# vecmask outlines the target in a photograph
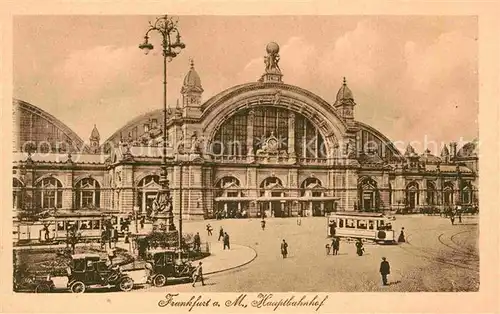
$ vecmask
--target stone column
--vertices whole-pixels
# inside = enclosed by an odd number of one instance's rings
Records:
[[[390,191],[389,188],[390,188],[389,181],[389,173],[384,171],[382,175],[382,181],[380,185],[381,190],[380,193],[381,209],[388,210],[390,209],[389,196]]]
[[[248,114],[247,117],[247,137],[246,139],[247,161],[250,162],[254,161],[254,156],[255,152],[253,150],[253,135],[254,115],[254,111],[255,110],[251,109]]]
[[[257,169],[254,167],[248,167],[246,171],[246,177],[247,197],[248,197],[254,200],[258,199],[258,194],[257,190],[258,186],[257,179]],[[249,205],[248,213],[250,217],[256,217],[260,214],[259,211],[259,207],[256,201],[251,201]]]
[[[288,120],[288,154],[290,163],[295,163],[296,161],[295,146],[295,113],[291,111],[289,111]]]
[[[194,164],[186,167],[188,172],[187,176],[183,176],[188,178],[187,187],[187,192],[185,206],[183,209],[183,219],[194,220],[200,220],[204,219],[203,201],[202,180],[202,168],[201,164]]]
[[[203,174],[202,178],[203,186],[204,188],[202,205],[205,218],[209,218],[209,214],[214,212],[214,193],[212,189],[214,185],[213,178],[213,169],[211,168],[203,168]]]
[[[64,188],[62,192],[62,208],[64,209],[68,209],[72,208],[73,204],[73,179],[72,170],[70,170],[70,171],[63,174],[62,173],[61,180]]]
[[[298,177],[298,169],[291,169],[289,170],[288,179],[290,191],[289,194],[290,197],[299,198],[300,196],[300,191],[298,190],[299,186]],[[299,210],[298,205],[299,207],[298,201],[292,201],[291,204],[291,215],[293,216],[297,216]]]
[[[121,177],[122,177],[120,198],[121,198],[119,211],[122,213],[133,212],[133,166],[130,164],[126,164],[122,166],[122,170]]]

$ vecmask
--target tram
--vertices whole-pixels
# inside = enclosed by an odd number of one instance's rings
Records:
[[[395,243],[395,233],[388,218],[381,213],[351,212],[335,212],[327,216],[327,235],[330,237],[334,236],[344,238],[357,240],[372,241],[378,243]]]
[[[107,225],[118,231],[118,236],[123,236],[124,226],[128,226],[130,223],[129,215],[123,214],[116,214],[91,211],[73,211],[71,212],[56,212],[51,216],[29,224],[21,223],[14,227],[14,242],[30,242],[34,241],[39,242],[64,242],[67,238],[69,230],[75,226],[84,241],[99,241],[101,238],[102,231],[106,229]]]

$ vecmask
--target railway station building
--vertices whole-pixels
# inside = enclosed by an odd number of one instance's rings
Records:
[[[331,95],[320,96],[300,87],[287,84],[285,77],[274,58],[279,52],[278,44],[270,43],[266,48],[268,55],[262,76],[253,82],[230,87],[205,100],[202,79],[192,62],[179,89],[181,102],[170,107],[167,122],[167,154],[168,176],[173,197],[174,216],[182,209],[183,219],[208,219],[222,212],[229,216],[247,215],[254,218],[264,213],[273,217],[320,216],[333,211],[372,211],[417,210],[427,207],[441,208],[477,204],[478,158],[476,140],[458,148],[456,142],[444,145],[438,157],[429,151],[418,152],[410,145],[401,153],[388,138],[374,127],[357,120],[355,112],[370,104],[358,104],[345,79]],[[133,212],[148,213],[159,188],[163,148],[163,110],[159,104],[158,110],[134,117],[103,142],[96,126],[89,132],[88,142],[81,138],[60,120],[33,104],[16,99],[13,103],[13,206],[15,212],[50,210],[72,211],[87,210],[128,214]]]

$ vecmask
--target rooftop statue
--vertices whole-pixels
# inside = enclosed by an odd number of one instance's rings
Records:
[[[281,71],[279,67],[278,63],[280,59],[279,54],[279,46],[278,44],[274,42],[270,42],[266,47],[267,54],[268,55],[264,57],[264,62],[266,66],[266,73],[277,74],[281,74]]]

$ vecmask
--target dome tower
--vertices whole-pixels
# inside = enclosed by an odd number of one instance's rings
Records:
[[[91,132],[91,134],[89,138],[90,146],[90,151],[93,153],[97,153],[99,148],[100,140],[100,135],[97,128],[95,124]]]
[[[352,92],[347,85],[345,76],[342,85],[337,94],[336,99],[334,106],[337,110],[340,116],[346,123],[350,124],[354,123],[354,108],[355,104]]]
[[[183,107],[201,107],[201,99],[203,91],[204,91],[202,87],[201,80],[199,76],[194,67],[194,62],[191,58],[190,69],[186,75],[184,79],[183,85],[181,89],[181,92],[183,100]]]

